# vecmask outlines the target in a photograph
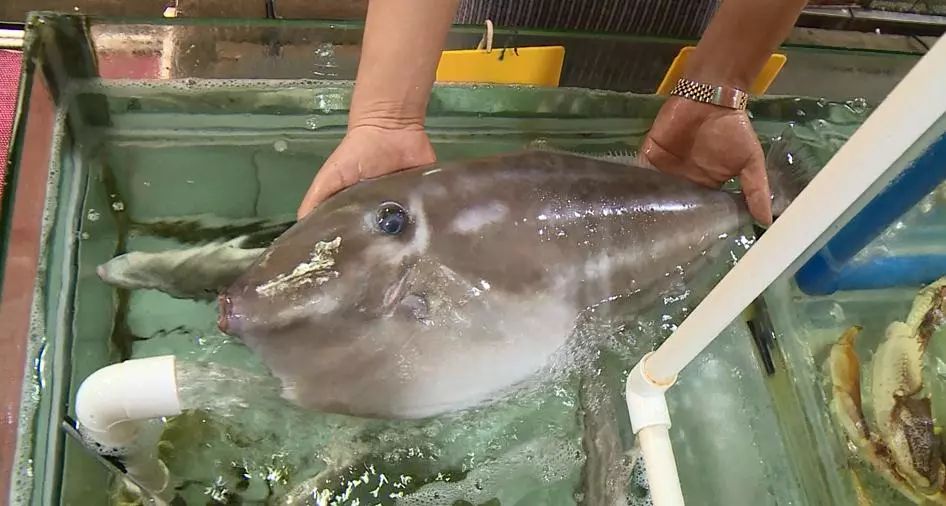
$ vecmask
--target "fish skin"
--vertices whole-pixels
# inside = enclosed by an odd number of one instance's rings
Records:
[[[669,273],[704,255],[752,222],[741,195],[710,189],[655,170],[555,152],[528,151],[414,168],[362,182],[335,195],[276,239],[263,256],[221,295],[221,327],[251,348],[283,383],[285,396],[299,405],[322,411],[366,417],[417,419],[472,407],[499,397],[543,371],[568,364],[569,342],[578,315],[600,302],[645,291],[658,294]],[[313,245],[340,241],[328,264],[278,293],[261,294],[259,288],[313,260]],[[382,233],[375,222],[379,205],[398,202],[411,217],[403,233],[393,236]]]

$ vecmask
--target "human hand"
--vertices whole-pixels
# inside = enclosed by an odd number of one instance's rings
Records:
[[[639,158],[644,162],[661,171],[677,175],[706,186],[717,188],[730,179],[738,176],[750,211],[754,218],[766,227],[772,223],[771,196],[765,168],[765,157],[755,132],[745,112],[690,100],[678,97],[670,97],[660,110],[642,146]]]
[[[389,127],[374,125],[355,126],[350,129],[342,141],[321,167],[306,194],[297,212],[297,218],[301,219],[325,200],[336,193],[363,180],[380,176],[401,170],[431,163],[436,160],[435,153],[422,125],[401,125]]]

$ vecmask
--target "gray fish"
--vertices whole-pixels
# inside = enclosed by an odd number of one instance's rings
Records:
[[[335,195],[280,236],[244,274],[221,294],[219,327],[254,350],[282,383],[285,397],[302,406],[326,412],[394,419],[423,418],[474,406],[500,397],[543,371],[567,366],[570,356],[568,342],[580,314],[604,301],[659,293],[670,272],[699,258],[752,221],[741,195],[710,189],[658,171],[556,152],[530,151],[415,168],[360,183]],[[770,175],[777,203],[786,203],[797,194],[803,173]],[[775,150],[777,161],[784,161],[783,151]]]

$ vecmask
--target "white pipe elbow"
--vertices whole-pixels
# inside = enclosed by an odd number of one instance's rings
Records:
[[[83,432],[103,446],[116,448],[129,445],[134,441],[135,433],[125,422],[144,420],[180,414],[182,410],[177,391],[174,356],[161,356],[149,358],[130,360],[99,369],[83,381],[76,395],[76,415]]]
[[[131,360],[107,366],[95,372],[83,381],[77,392],[75,408],[80,433],[108,451],[117,451],[123,453],[128,473],[151,487],[153,492],[160,492],[167,485],[168,471],[156,456],[156,449],[139,446],[140,431],[146,421],[157,418],[179,415],[182,411],[177,389],[175,356],[160,356]]]
[[[646,373],[646,361],[651,356],[650,352],[638,362],[629,374],[626,386],[626,401],[633,432],[637,436],[646,468],[646,474],[654,506],[683,506],[684,502],[669,433],[671,421],[665,393],[676,381],[676,376],[667,382],[657,382]]]
[[[668,382],[659,382],[650,377],[646,372],[645,367],[646,362],[653,352],[644,356],[635,366],[629,374],[626,385],[626,402],[633,431],[636,435],[644,428],[654,426],[664,426],[668,428],[672,426],[668,407],[664,393],[676,382],[676,376]]]

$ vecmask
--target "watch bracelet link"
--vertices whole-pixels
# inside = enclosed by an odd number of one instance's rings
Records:
[[[677,96],[691,100],[744,111],[747,107],[749,97],[748,93],[736,88],[712,85],[681,78],[670,91],[670,95]]]

